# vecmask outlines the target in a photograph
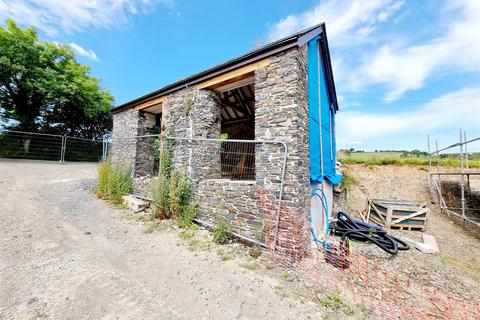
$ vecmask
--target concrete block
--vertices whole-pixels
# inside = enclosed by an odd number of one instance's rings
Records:
[[[435,239],[434,236],[426,234],[422,234],[423,242],[424,243],[416,243],[416,248],[421,251],[425,253],[431,254],[438,253],[439,249]]]
[[[131,210],[134,212],[138,212],[145,209],[149,207],[149,202],[144,200],[139,199],[131,195],[127,195],[122,197],[123,203],[125,205]]]

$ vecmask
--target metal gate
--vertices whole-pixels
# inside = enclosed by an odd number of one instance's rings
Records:
[[[100,140],[82,138],[69,136],[8,130],[5,130],[0,133],[0,157],[5,158],[58,161],[62,162],[67,161],[85,161],[92,162],[101,161],[103,154],[102,150],[105,146],[104,141]]]

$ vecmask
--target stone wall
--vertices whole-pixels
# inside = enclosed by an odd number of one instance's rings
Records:
[[[255,130],[256,139],[277,140],[285,142],[288,147],[288,160],[282,198],[288,206],[301,214],[305,215],[309,212],[310,204],[309,190],[310,186],[309,161],[308,103],[308,94],[307,51],[305,46],[300,48],[294,48],[271,57],[271,63],[267,66],[256,71],[255,92],[255,105],[256,109]],[[276,146],[262,146],[268,150],[262,150],[256,154],[257,185],[269,191],[278,196],[279,178],[276,171],[268,170],[274,161],[279,167],[282,159],[281,149]],[[279,237],[289,239],[288,233],[282,236],[281,232],[290,232],[286,230],[280,230]]]
[[[199,138],[219,139],[221,131],[221,110],[220,99],[218,93],[208,90],[201,90],[196,92],[195,98],[193,102],[192,114],[192,136]],[[217,179],[221,178],[221,143],[217,141],[193,141],[191,150],[193,155],[191,163],[191,178],[194,183],[198,183],[205,179]]]
[[[231,227],[232,231],[247,237],[261,241],[263,238],[262,230],[263,222],[258,212],[258,200],[257,187],[255,181],[234,181],[223,179],[207,179],[200,181],[198,187],[198,195],[197,200],[199,204],[200,218],[205,221],[214,225],[217,215],[221,215],[226,218]]]
[[[211,138],[218,139],[220,135],[220,126],[221,122],[219,98],[217,93],[209,90],[198,90],[194,88],[185,88],[169,95],[162,105],[165,112],[165,120],[163,124],[163,132],[168,132],[168,135],[180,138]],[[202,141],[174,140],[173,145],[173,164],[176,169],[187,174],[191,179],[199,205],[199,218],[211,221],[212,207],[217,204],[211,202],[222,203],[218,201],[225,196],[222,189],[213,190],[218,184],[211,185],[205,190],[205,180],[221,178],[220,153],[220,144],[216,142]],[[207,193],[210,201],[205,201]],[[230,202],[235,198],[231,196]],[[165,143],[172,143],[171,140]],[[215,193],[215,197],[211,197]]]
[[[129,109],[122,112],[113,114],[112,146],[111,144],[110,156],[113,163],[119,164],[124,167],[128,167],[132,169],[132,165],[136,156],[136,142],[134,138],[137,134],[138,130],[138,111],[133,109]]]
[[[164,131],[175,137],[184,138],[209,138],[218,139],[220,136],[220,127],[221,121],[219,97],[216,92],[208,90],[198,90],[194,88],[187,88],[168,95],[164,103],[164,109],[166,114],[166,118]],[[221,178],[220,153],[220,143],[216,142],[198,141],[188,141],[176,140],[174,143],[174,164],[175,168],[188,174],[195,185],[201,180],[209,178]]]
[[[114,164],[119,165],[123,168],[131,170],[134,183],[133,188],[134,193],[145,195],[145,191],[149,189],[145,187],[145,179],[150,180],[154,173],[155,164],[154,137],[137,138],[137,136],[154,134],[155,115],[138,111],[133,109],[114,114],[114,123],[112,133],[112,144],[110,153],[111,159]]]

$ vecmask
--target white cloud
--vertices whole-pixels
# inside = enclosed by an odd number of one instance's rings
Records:
[[[480,72],[480,9],[480,0],[451,0],[436,7],[442,24],[435,26],[436,31],[440,31],[441,35],[419,43],[411,43],[412,36],[399,29],[396,34],[382,33],[380,26],[390,20],[394,23],[408,12],[414,13],[407,8],[404,12],[400,11],[404,5],[404,0],[376,0],[368,1],[354,0],[350,1],[344,0],[337,1],[327,0],[321,2],[311,9],[301,13],[288,15],[273,26],[269,32],[270,38],[278,38],[321,22],[326,22],[332,53],[332,58],[335,78],[340,92],[352,91],[357,92],[373,85],[385,85],[384,101],[395,101],[408,91],[421,89],[432,76],[451,73],[472,72]],[[420,19],[411,15],[409,19]]]
[[[98,62],[99,60],[96,54],[93,50],[89,50],[85,49],[79,45],[75,43],[71,43],[67,44],[72,48],[73,51],[79,55],[86,57],[90,59]]]
[[[337,116],[337,137],[339,147],[363,145],[376,148],[382,142],[388,150],[391,141],[396,141],[408,148],[413,145],[424,147],[426,133],[445,131],[453,135],[461,127],[476,136],[480,135],[480,83],[477,78],[471,81],[471,72],[480,72],[480,0],[458,0],[421,4],[399,1],[375,0],[369,1],[325,0],[309,10],[284,17],[269,30],[269,38],[278,38],[325,21],[332,57],[333,69],[340,101],[340,111]],[[392,105],[384,102],[395,101],[410,90],[420,90],[434,77],[443,84],[437,88],[462,85],[464,89],[449,93],[413,109],[411,104],[406,112],[400,100],[396,105],[398,111],[391,113]],[[351,92],[366,91],[361,96],[372,101],[379,95],[384,95],[384,101],[378,101],[378,112],[362,112],[363,99],[350,99]],[[447,75],[457,74],[459,81],[449,79],[447,84],[441,77]],[[408,30],[401,26],[412,26]],[[424,10],[431,10],[425,15]],[[470,86],[464,81],[470,81]]]
[[[423,106],[414,111],[391,113],[368,113],[356,111],[350,111],[340,112],[337,116],[337,124],[339,145],[350,145],[357,141],[372,141],[372,140],[395,135],[404,135],[410,137],[416,134],[422,139],[428,133],[438,129],[457,129],[461,127],[474,134],[479,135],[480,126],[480,86],[475,86],[462,89],[442,96],[429,102]]]
[[[372,84],[385,84],[388,88],[385,97],[385,101],[394,101],[410,90],[417,90],[423,87],[428,78],[438,72],[480,72],[480,23],[480,0],[455,0],[442,14],[449,14],[453,13],[460,14],[449,22],[444,35],[440,36],[422,44],[404,45],[398,45],[391,43],[386,44],[377,49],[372,55],[365,55],[361,66],[350,74],[348,85],[350,89],[356,91],[364,88]]]
[[[270,31],[270,38],[274,39],[289,35],[300,30],[322,22],[326,22],[328,36],[335,45],[346,44],[350,44],[354,41],[364,41],[366,36],[375,30],[377,24],[385,21],[403,5],[404,0],[371,0],[367,1],[361,0],[344,0],[338,1],[328,0],[320,2],[312,9],[299,14],[293,14],[286,17],[281,20],[273,26]]]
[[[51,36],[56,35],[61,31],[66,32],[79,31],[87,27],[102,28],[113,27],[120,24],[128,23],[130,15],[141,13],[146,13],[158,3],[171,4],[174,0],[0,0],[0,19],[10,18],[21,24],[32,26],[44,31]]]

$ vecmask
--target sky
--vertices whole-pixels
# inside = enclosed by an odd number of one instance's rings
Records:
[[[480,0],[410,0],[321,0],[240,0],[218,1],[206,0],[0,0],[0,19],[12,18],[23,27],[32,26],[38,30],[41,39],[70,44],[80,62],[91,66],[91,73],[102,79],[101,84],[113,94],[118,105],[166,85],[250,51],[259,43],[266,43],[322,22],[326,25],[340,110],[336,119],[337,147],[361,150],[427,150],[427,134],[442,147],[457,142],[460,128],[465,129],[468,139],[480,136]],[[480,143],[470,146],[471,150],[480,150]]]

